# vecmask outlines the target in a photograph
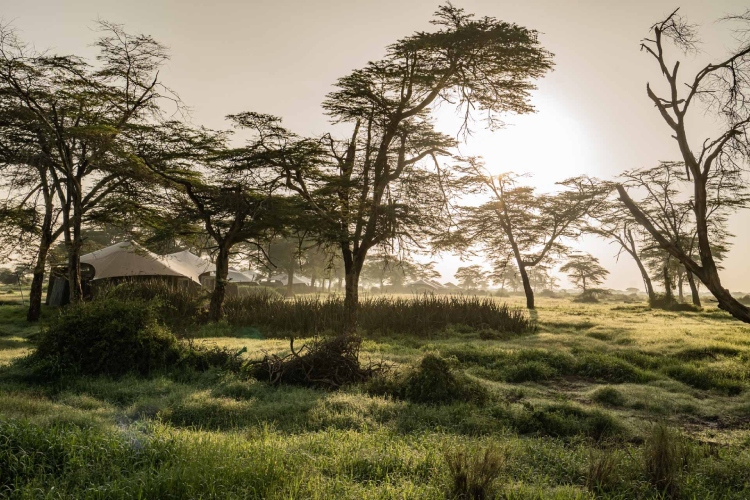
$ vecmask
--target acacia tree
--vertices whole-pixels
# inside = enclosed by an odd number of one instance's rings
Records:
[[[528,101],[533,79],[540,77],[551,67],[551,54],[539,45],[535,31],[489,17],[477,18],[452,5],[439,7],[432,22],[439,29],[429,32],[418,32],[389,45],[384,59],[370,63],[337,81],[337,89],[324,101],[324,108],[335,122],[351,124],[352,132],[348,142],[326,138],[331,163],[314,171],[287,170],[288,186],[298,192],[328,225],[327,236],[341,247],[346,277],[346,331],[356,330],[359,276],[369,251],[387,240],[401,240],[404,246],[428,237],[444,224],[446,197],[439,157],[448,156],[456,141],[435,131],[429,117],[434,106],[444,104],[454,105],[465,114],[461,131],[467,132],[476,111],[482,111],[489,126],[499,125],[498,114],[505,112],[525,113],[534,110]]]
[[[566,273],[570,281],[577,287],[581,288],[585,295],[588,286],[601,284],[610,272],[604,268],[599,264],[599,260],[590,254],[572,254],[567,261],[560,269],[561,272]]]
[[[169,221],[166,231],[170,234],[192,233],[204,230],[212,240],[209,248],[215,255],[216,284],[212,293],[209,308],[209,318],[215,322],[221,319],[228,280],[229,262],[236,245],[243,243],[253,244],[260,249],[261,242],[283,227],[287,216],[293,212],[285,199],[274,195],[278,185],[278,177],[270,176],[268,166],[263,160],[264,150],[258,155],[258,146],[267,132],[266,121],[260,120],[258,124],[257,136],[251,139],[246,147],[227,150],[225,142],[226,136],[203,130],[195,130],[176,122],[166,123],[156,128],[146,128],[141,135],[133,138],[132,152],[144,166],[164,181],[169,190],[163,205],[165,211],[162,220]]]
[[[81,298],[80,259],[83,231],[87,215],[106,202],[110,211],[114,208],[113,195],[138,178],[132,164],[122,156],[118,137],[133,123],[147,122],[159,114],[159,101],[168,94],[158,79],[158,70],[167,57],[164,47],[149,36],[128,34],[118,25],[100,21],[99,26],[104,35],[95,43],[99,50],[98,63],[95,67],[79,57],[52,55],[34,52],[20,42],[8,26],[0,27],[0,97],[3,101],[2,109],[14,114],[22,123],[19,127],[32,135],[37,156],[35,161],[40,167],[38,179],[44,191],[53,194],[61,215],[61,225],[68,256],[68,275],[72,301]],[[48,249],[53,240],[46,224],[42,225],[33,290],[37,306],[41,296],[41,278]],[[45,199],[45,223],[53,206]],[[39,313],[32,305],[28,319]]]
[[[484,289],[488,284],[488,274],[480,265],[473,265],[469,266],[459,267],[456,271],[454,275],[455,278],[464,289]]]
[[[555,194],[536,194],[534,188],[518,184],[519,174],[508,173],[492,177],[479,162],[472,160],[467,168],[463,169],[464,175],[459,182],[470,191],[489,194],[492,200],[479,206],[462,207],[459,225],[461,235],[456,242],[460,246],[480,245],[492,255],[512,256],[521,278],[526,298],[527,308],[534,309],[534,293],[528,270],[535,266],[547,264],[554,257],[566,255],[570,250],[565,241],[579,238],[585,223],[585,217],[601,200],[601,190],[594,181],[585,177],[573,178],[557,183],[565,189]]]
[[[685,189],[691,183],[681,162],[662,162],[656,167],[627,171],[621,175],[623,185],[646,194],[637,204],[642,212],[647,215],[660,235],[681,250],[683,254],[695,262],[699,259],[697,226],[694,215],[693,204]],[[705,215],[711,243],[712,258],[718,269],[730,246],[729,240],[731,235],[727,230],[728,217],[736,209],[747,205],[750,200],[747,186],[736,170],[714,169],[706,180],[706,189],[708,196]],[[701,306],[697,283],[690,269],[673,256],[667,259],[663,254],[667,252],[652,237],[650,246],[659,247],[650,252],[653,267],[658,267],[659,281],[670,282],[677,278],[678,289],[682,295],[682,282],[686,278],[690,287],[694,306]],[[673,278],[663,277],[670,273]]]
[[[656,299],[653,284],[642,255],[644,241],[648,246],[651,240],[626,208],[617,200],[608,199],[598,206],[597,210],[591,214],[592,220],[586,227],[586,231],[608,239],[618,244],[619,248],[615,258],[619,259],[623,252],[627,253],[636,264],[641,274],[649,301]]]
[[[695,26],[687,23],[675,10],[666,19],[651,26],[652,37],[644,40],[641,45],[642,50],[652,57],[658,66],[667,89],[666,94],[658,95],[648,83],[646,91],[676,140],[691,185],[690,206],[694,217],[698,261],[662,232],[651,215],[631,199],[625,186],[620,184],[617,188],[621,200],[639,223],[647,230],[660,246],[681,263],[692,275],[697,276],[718,301],[720,307],[741,321],[750,322],[750,309],[732,297],[731,293],[722,286],[714,253],[710,227],[710,202],[709,181],[717,171],[740,171],[750,155],[750,105],[747,97],[750,91],[750,32],[747,28],[750,18],[750,12],[727,19],[742,23],[741,28],[735,33],[740,45],[724,59],[707,65],[685,80],[679,78],[680,60],[673,62],[667,56],[670,43],[685,54],[696,51],[698,40]],[[719,134],[712,139],[707,139],[696,149],[691,143],[691,135],[687,124],[689,112],[695,108],[696,101],[702,101],[706,106],[703,111],[712,115],[722,124]]]

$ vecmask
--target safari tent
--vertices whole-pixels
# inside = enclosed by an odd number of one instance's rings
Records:
[[[82,277],[85,291],[98,282],[106,280],[111,282],[126,279],[165,279],[177,285],[184,286],[201,285],[200,276],[204,271],[200,267],[179,259],[168,256],[160,256],[151,252],[132,241],[125,241],[81,256]],[[51,273],[47,296],[47,305],[65,305],[69,300],[69,290],[64,268],[57,268]]]

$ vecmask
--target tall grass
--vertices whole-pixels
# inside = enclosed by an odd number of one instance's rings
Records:
[[[395,333],[408,333],[420,336],[428,336],[452,326],[466,326],[477,330],[486,329],[517,334],[532,331],[536,325],[523,310],[499,303],[490,298],[470,296],[445,296],[423,295],[413,298],[391,297],[368,298],[360,301],[358,317],[360,327],[366,332]],[[306,297],[284,300],[271,296],[258,296],[228,298],[225,307],[226,319],[232,324],[240,326],[253,326],[264,329],[272,333],[295,333],[305,335],[312,335],[329,331],[340,331],[345,323],[344,299],[340,297],[330,297],[324,300],[316,297]]]

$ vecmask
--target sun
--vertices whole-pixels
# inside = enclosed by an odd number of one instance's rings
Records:
[[[461,141],[460,150],[462,154],[483,157],[488,172],[495,174],[512,171],[518,173],[530,173],[528,183],[542,191],[555,190],[555,183],[576,175],[596,175],[600,163],[597,159],[599,152],[596,147],[595,133],[590,130],[574,108],[552,98],[537,94],[533,100],[538,112],[525,115],[510,115],[504,118],[505,127],[492,131],[483,128],[480,122],[476,122],[472,135]],[[442,132],[455,136],[461,125],[461,118],[451,111],[439,108],[435,112],[436,128]]]

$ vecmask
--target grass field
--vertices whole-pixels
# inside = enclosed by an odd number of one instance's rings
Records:
[[[488,498],[750,498],[750,328],[711,306],[700,312],[651,311],[645,304],[577,304],[565,299],[540,299],[533,314],[538,326],[534,333],[503,340],[459,327],[427,337],[367,336],[363,358],[388,361],[395,371],[408,369],[429,353],[438,354],[489,391],[488,401],[427,405],[373,395],[367,386],[353,386],[335,393],[297,387],[280,387],[219,372],[179,373],[143,378],[69,378],[50,384],[35,381],[13,362],[33,349],[27,338],[37,330],[25,324],[22,306],[0,305],[0,498],[450,498],[461,492],[461,477],[489,476]],[[245,338],[242,331],[226,327],[215,329],[226,336],[204,338],[199,341],[239,349],[249,358],[288,350],[288,341]],[[521,297],[502,299],[520,307]]]

